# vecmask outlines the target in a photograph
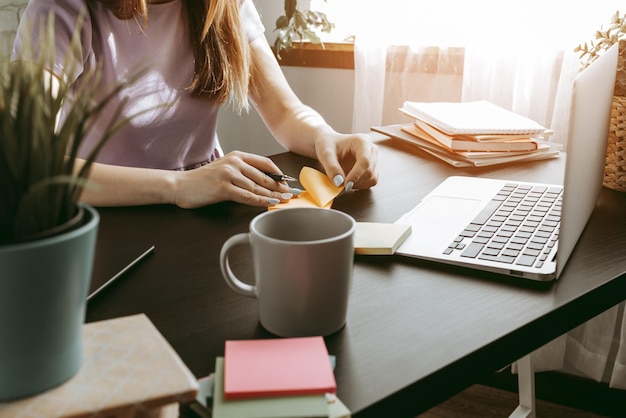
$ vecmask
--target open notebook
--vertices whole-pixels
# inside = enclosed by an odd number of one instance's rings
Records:
[[[535,280],[548,281],[558,278],[593,210],[602,187],[611,106],[616,72],[618,49],[614,46],[576,77],[573,88],[568,150],[563,186],[550,184],[520,183],[504,180],[457,176],[448,178],[432,191],[412,210],[396,222],[411,225],[413,232],[398,249],[396,254],[431,260]]]

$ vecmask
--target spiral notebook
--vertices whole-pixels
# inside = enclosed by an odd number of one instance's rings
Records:
[[[602,185],[612,101],[617,65],[618,51],[617,44],[578,75],[574,82],[572,99],[568,147],[563,185],[515,182],[507,180],[458,176],[449,177],[422,199],[418,205],[396,222],[411,225],[413,232],[397,250],[396,254],[540,281],[550,282],[559,277],[585,226],[596,204]],[[504,203],[511,196],[515,202]]]
[[[400,110],[408,116],[423,121],[449,135],[514,134],[520,134],[537,135],[545,132],[546,128],[533,120],[511,111],[485,100],[480,101],[458,102],[405,102]]]

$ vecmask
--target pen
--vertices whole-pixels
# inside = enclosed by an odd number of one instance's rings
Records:
[[[283,174],[274,173],[268,172],[262,172],[266,175],[274,180],[278,182],[283,181],[297,181],[297,179],[291,176],[290,176]]]
[[[130,263],[112,277],[98,288],[88,295],[87,300],[88,301],[98,294],[127,271],[142,260],[147,256],[152,253],[155,249],[154,244],[140,255]]]

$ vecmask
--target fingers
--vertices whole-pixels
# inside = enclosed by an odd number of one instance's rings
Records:
[[[354,163],[346,176],[346,184],[353,182],[353,188],[358,189],[367,189],[376,185],[378,181],[377,163],[378,153],[378,147],[374,144],[368,141],[364,146],[358,148]]]
[[[280,169],[268,158],[256,155],[236,151],[225,156],[221,159],[223,164],[229,168],[227,179],[230,185],[225,184],[225,190],[229,200],[248,205],[264,207],[277,204],[292,198],[293,194],[288,185],[284,182],[279,182],[266,175],[265,172],[280,173]]]
[[[378,147],[372,143],[369,136],[358,134],[354,135],[340,135],[339,139],[331,139],[319,141],[316,145],[316,151],[318,159],[322,164],[327,175],[336,186],[344,185],[345,190],[356,189],[366,189],[375,186],[378,180],[377,165]]]
[[[246,169],[240,173],[244,175],[233,175],[231,181],[232,187],[229,187],[230,200],[252,206],[267,206],[274,205],[292,198],[293,194],[285,183],[277,182],[256,169],[250,171]]]
[[[285,182],[275,180],[265,173],[281,173],[280,169],[268,158],[239,151],[234,151],[211,163],[194,170],[183,172],[177,176],[174,202],[179,206],[185,208],[193,208],[228,200],[247,205],[261,207],[268,207],[288,200],[302,191],[298,189],[293,189]],[[323,137],[316,141],[315,149],[317,157],[330,179],[337,186],[343,185],[346,190],[370,188],[377,184],[378,178],[376,167],[378,150],[367,135],[343,135],[337,134]]]
[[[281,172],[269,158],[236,151],[200,168],[180,173],[175,202],[179,206],[185,208],[193,208],[228,200],[252,206],[265,207],[277,204],[290,199],[295,194],[299,193],[299,189],[292,189],[284,182],[277,182],[262,172]]]

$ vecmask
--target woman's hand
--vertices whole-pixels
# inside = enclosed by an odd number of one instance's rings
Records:
[[[315,152],[327,175],[336,186],[344,185],[345,190],[356,189],[366,189],[375,186],[378,180],[378,175],[376,167],[378,148],[366,134],[339,134],[335,132],[323,132],[315,141]]]
[[[291,188],[284,182],[277,182],[262,172],[269,172],[280,173],[280,169],[268,158],[239,151],[233,151],[225,156],[199,168],[193,170],[177,172],[175,183],[175,194],[172,202],[182,208],[194,208],[228,200],[252,206],[267,207],[289,199],[300,190]]]

